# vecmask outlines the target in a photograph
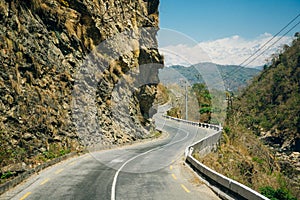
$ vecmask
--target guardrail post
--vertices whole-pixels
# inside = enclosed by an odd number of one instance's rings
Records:
[[[203,174],[208,177],[212,180],[218,183],[223,187],[245,199],[262,200],[269,200],[268,198],[246,186],[223,175],[218,173],[204,165],[192,156],[194,150],[204,150],[203,152],[211,151],[215,150],[218,146],[220,141],[219,140],[222,135],[223,126],[222,128],[221,124],[217,125],[203,123],[194,123],[190,121],[180,119],[171,117],[170,119],[188,124],[200,126],[198,127],[202,128],[206,128],[216,130],[214,133],[193,144],[189,146],[185,149],[185,157],[187,162]],[[204,147],[199,144],[202,143],[207,143],[209,141]]]

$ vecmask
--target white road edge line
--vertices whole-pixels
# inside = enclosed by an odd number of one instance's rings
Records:
[[[157,148],[153,149],[152,149],[141,154],[139,154],[126,161],[118,170],[115,175],[114,178],[112,185],[111,196],[111,200],[115,200],[116,184],[118,176],[120,172],[125,166],[127,164],[131,161],[140,156],[148,153],[156,149]]]
[[[188,132],[185,130],[178,128],[178,130],[180,130],[186,133],[187,133],[185,137],[175,142],[171,143],[161,146],[155,148],[147,151],[143,153],[137,155],[131,158],[124,163],[117,171],[114,177],[112,185],[111,194],[111,200],[115,200],[116,190],[116,185],[118,176],[120,172],[126,165],[127,164],[138,157],[146,154],[152,151],[156,151],[154,150],[158,149],[175,144],[184,140],[189,136],[189,132]]]

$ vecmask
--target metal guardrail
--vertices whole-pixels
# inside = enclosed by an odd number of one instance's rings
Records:
[[[186,120],[173,117],[166,115],[164,115],[162,116],[168,119],[171,119],[176,121],[181,122],[192,125],[204,128],[209,128],[217,131],[222,130],[222,126],[212,124],[197,122],[190,121]]]
[[[208,179],[209,182],[215,183],[219,186],[221,190],[225,190],[238,199],[263,200],[269,200],[268,198],[262,195],[256,191],[244,185],[221,174],[211,169],[200,162],[193,156],[194,152],[200,153],[200,156],[204,156],[216,149],[218,145],[222,135],[222,128],[221,126],[203,123],[193,122],[177,118],[171,117],[163,114],[163,117],[183,123],[188,124],[202,128],[207,128],[215,130],[215,132],[208,136],[202,139],[187,147],[185,151],[186,161],[195,170]]]

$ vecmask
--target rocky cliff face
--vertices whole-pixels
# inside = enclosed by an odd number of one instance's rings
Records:
[[[16,171],[16,165],[26,167],[80,148],[84,145],[99,144],[118,144],[146,137],[147,133],[146,129],[151,130],[151,106],[156,94],[157,75],[163,61],[158,52],[155,37],[158,25],[158,0],[12,0],[2,0],[0,4],[0,114],[0,154],[2,174],[6,171]]]

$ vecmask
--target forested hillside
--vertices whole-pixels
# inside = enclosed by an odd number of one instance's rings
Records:
[[[300,151],[300,67],[300,41],[299,37],[293,41],[292,47],[284,46],[284,53],[283,53],[273,58],[273,63],[262,72],[259,76],[254,79],[252,84],[247,88],[236,102],[234,108],[236,113],[241,113],[243,117],[241,121],[241,124],[252,129],[257,135],[265,137],[265,141],[272,146],[286,152]]]
[[[198,83],[205,83],[201,75],[201,70],[203,67],[203,71],[207,67],[213,66],[212,68],[216,67],[220,74],[223,79],[225,88],[232,90],[236,92],[246,86],[251,79],[255,76],[259,74],[260,70],[255,68],[248,68],[235,65],[220,65],[212,63],[200,63],[196,65],[188,67],[177,65],[166,67],[160,70],[159,75],[161,81],[166,84],[178,83],[179,80],[184,78],[192,85]]]
[[[300,197],[300,186],[299,182],[300,178],[300,121],[300,38],[297,32],[295,39],[290,47],[286,45],[283,48],[282,53],[273,57],[271,66],[265,66],[263,71],[258,76],[254,78],[249,86],[245,88],[239,97],[234,99],[232,107],[228,109],[228,114],[226,124],[224,127],[224,135],[222,143],[217,153],[212,154],[201,160],[206,164],[210,166],[214,169],[251,187],[274,199],[293,199],[292,194],[298,198]]]

